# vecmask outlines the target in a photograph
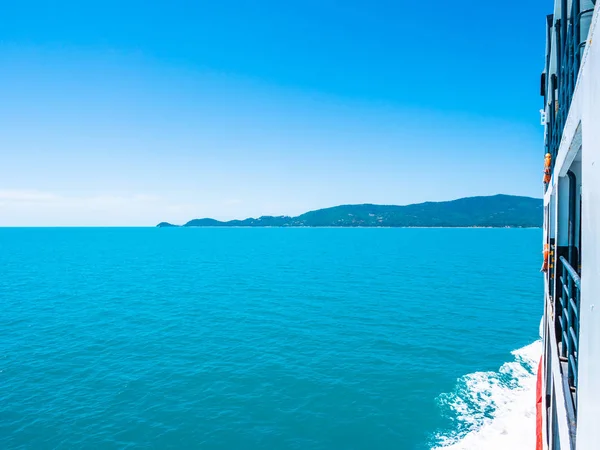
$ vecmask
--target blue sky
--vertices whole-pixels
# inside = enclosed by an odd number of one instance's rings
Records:
[[[539,124],[539,75],[543,67],[545,14],[551,9],[550,1],[509,2],[431,2],[365,0],[292,2],[225,0],[217,2],[44,2],[29,1],[5,3],[0,18],[0,225],[152,225],[163,220],[180,223],[199,216],[226,219],[273,214],[298,214],[312,209],[349,203],[403,204],[500,193],[541,196],[542,128]]]

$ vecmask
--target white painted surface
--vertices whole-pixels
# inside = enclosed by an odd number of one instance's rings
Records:
[[[577,103],[582,125],[582,277],[579,364],[577,450],[596,450],[600,448],[600,29],[598,24],[600,16],[600,5],[597,5],[593,19],[586,57],[580,78]]]

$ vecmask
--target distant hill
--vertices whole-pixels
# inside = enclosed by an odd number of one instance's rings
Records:
[[[183,227],[542,227],[543,203],[541,199],[527,197],[503,195],[483,197],[472,197],[443,202],[429,202],[402,206],[366,204],[337,206],[308,212],[296,217],[282,216],[268,216],[223,222],[207,218],[190,220]],[[171,227],[176,226],[163,221],[157,227]]]

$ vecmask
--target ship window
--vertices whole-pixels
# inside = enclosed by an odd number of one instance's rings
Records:
[[[545,93],[546,81],[546,74],[544,71],[541,76],[540,91],[540,95],[543,97],[545,97],[546,91]]]

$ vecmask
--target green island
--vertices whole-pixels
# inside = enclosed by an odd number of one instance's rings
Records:
[[[542,226],[543,200],[536,198],[507,195],[495,195],[463,198],[451,201],[437,202],[428,202],[403,206],[366,204],[343,205],[307,212],[296,217],[284,216],[265,216],[241,220],[221,221],[208,218],[194,219],[180,226],[187,227],[485,227],[538,228]],[[179,227],[167,222],[160,222],[157,227]]]

